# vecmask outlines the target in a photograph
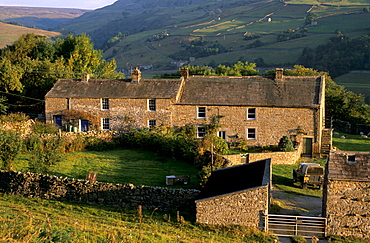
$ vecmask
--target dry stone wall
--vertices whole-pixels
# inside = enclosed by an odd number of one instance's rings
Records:
[[[56,200],[64,200],[72,202],[76,202],[118,207],[136,207],[141,204],[144,209],[152,210],[156,208],[160,211],[178,210],[183,211],[194,210],[195,206],[194,202],[200,191],[193,189],[173,189],[158,187],[136,186],[129,184],[125,185],[79,180],[39,174],[4,171],[0,171],[0,192],[26,197]]]
[[[370,234],[369,236],[370,228],[370,181],[365,182],[347,181],[338,181],[330,180],[327,185],[326,195],[324,195],[325,201],[324,207],[325,211],[325,215],[327,218],[327,235],[333,234],[345,236],[353,236],[370,240]]]

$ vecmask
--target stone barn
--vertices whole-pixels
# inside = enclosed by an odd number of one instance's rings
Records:
[[[268,212],[270,203],[271,172],[271,160],[267,159],[251,163],[226,168],[213,171],[209,179],[204,187],[201,191],[199,198],[196,202],[196,221],[200,223],[216,225],[235,225],[248,226],[263,229],[264,217]]]
[[[370,239],[370,152],[359,152],[331,151],[326,170],[326,182],[323,195],[323,207],[324,215],[327,219],[327,235],[333,234],[345,236],[351,236]]]

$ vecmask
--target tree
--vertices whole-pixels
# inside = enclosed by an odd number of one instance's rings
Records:
[[[315,70],[311,68],[306,68],[300,65],[296,65],[293,69],[288,69],[284,70],[284,75],[297,76],[324,76],[326,85],[325,92],[325,96],[326,101],[325,105],[326,109],[326,117],[331,117],[340,120],[347,121],[353,124],[370,124],[370,106],[365,103],[365,97],[362,95],[358,95],[353,92],[346,90],[345,87],[337,84],[333,81],[327,72],[322,72]]]
[[[0,159],[2,162],[2,167],[6,170],[12,170],[15,157],[18,155],[21,150],[22,146],[22,141],[20,137],[16,132],[12,131],[10,131],[0,130]]]
[[[38,99],[43,100],[45,95],[57,80],[63,78],[80,78],[83,73],[89,73],[95,78],[123,78],[123,74],[115,71],[117,66],[114,59],[108,62],[102,59],[102,51],[95,49],[89,37],[84,34],[80,36],[69,35],[64,38],[59,38],[55,41],[48,40],[45,36],[40,36],[33,34],[21,35],[21,37],[11,45],[0,50],[0,88],[7,92],[21,92],[21,95]],[[24,101],[12,97],[8,97],[9,103],[17,103],[18,106],[25,107],[29,112],[31,106],[30,100]],[[40,112],[44,107],[39,104],[36,108]],[[34,103],[40,103],[40,101],[34,100]]]
[[[61,148],[62,144],[62,139],[57,136],[43,137],[38,135],[34,134],[27,138],[25,142],[26,146],[26,151],[27,149],[29,155],[28,159],[29,163],[29,171],[37,173],[47,173],[50,167],[60,161],[62,157],[62,152]]]

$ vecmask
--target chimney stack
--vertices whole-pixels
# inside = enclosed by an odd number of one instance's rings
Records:
[[[283,80],[283,70],[285,69],[281,68],[276,68],[275,79],[276,80]]]
[[[131,76],[132,81],[130,82],[135,83],[139,83],[139,82],[141,78],[141,72],[138,67],[134,67],[136,68],[132,71]]]
[[[86,73],[82,74],[82,76],[81,81],[84,82],[88,82],[90,78],[90,74]]]
[[[187,68],[182,68],[180,71],[181,77],[185,78],[183,79],[188,79],[189,77],[189,69]]]

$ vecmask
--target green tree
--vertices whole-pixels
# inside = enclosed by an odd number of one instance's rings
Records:
[[[29,171],[37,173],[47,173],[52,165],[54,165],[60,161],[62,157],[62,148],[61,150],[62,143],[62,139],[57,136],[46,137],[42,137],[38,135],[34,134],[29,137],[25,140],[26,149],[29,155],[28,159],[29,165]]]
[[[0,97],[0,114],[5,114],[8,108],[7,104],[6,106],[5,104],[4,101],[5,103],[7,99],[5,97],[1,96]]]
[[[4,57],[0,60],[0,89],[1,89],[6,92],[13,91],[22,91],[23,87],[21,80],[23,73],[22,68],[16,65],[12,64],[12,63],[8,58]]]
[[[15,157],[20,153],[23,144],[19,134],[13,131],[10,131],[0,130],[0,160],[2,161],[2,165],[3,169],[8,170],[12,170]]]
[[[370,106],[365,103],[365,97],[362,95],[358,95],[353,92],[346,90],[344,86],[339,85],[334,82],[328,74],[327,72],[323,72],[315,70],[311,68],[306,68],[300,65],[296,65],[293,69],[288,69],[284,70],[284,75],[297,76],[325,76],[325,84],[326,82],[325,94],[326,104],[325,102],[326,110],[326,117],[331,117],[335,119],[346,121],[355,124],[370,124]],[[270,73],[275,71],[273,69]]]
[[[11,45],[0,50],[0,88],[7,92],[21,92],[21,95],[42,100],[46,94],[57,80],[61,78],[80,78],[83,73],[89,73],[95,78],[123,78],[123,74],[115,71],[117,66],[115,60],[107,62],[102,57],[102,51],[95,49],[89,37],[85,35],[78,36],[70,35],[64,38],[59,38],[55,41],[48,40],[45,36],[40,36],[32,34],[21,35],[21,37]],[[8,97],[9,103],[16,103],[20,107],[25,106],[28,112],[31,106],[29,100],[16,99]],[[36,108],[39,112],[44,108],[40,103]],[[41,102],[33,100],[35,104]]]

